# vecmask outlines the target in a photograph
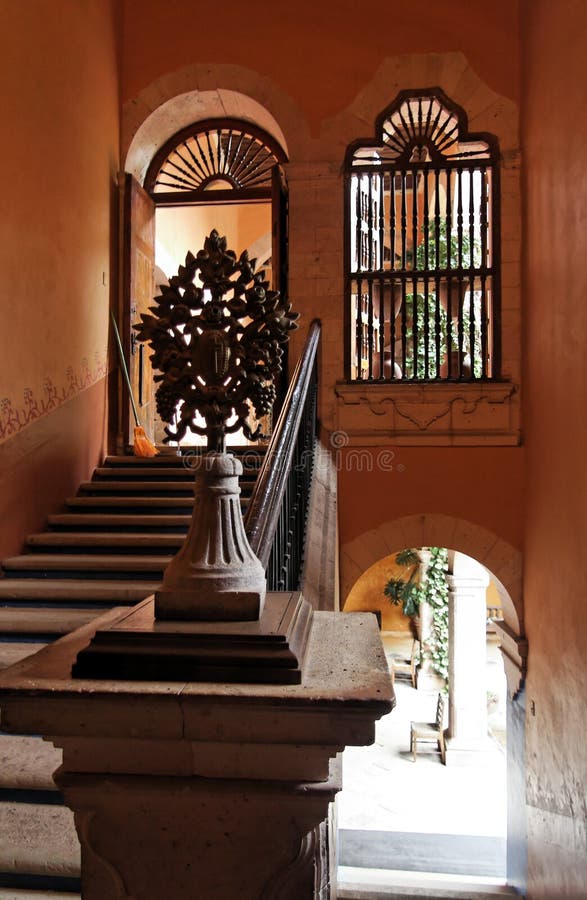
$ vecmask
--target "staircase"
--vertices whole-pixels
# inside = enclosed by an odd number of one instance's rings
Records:
[[[0,583],[0,669],[13,664],[53,640],[77,628],[114,606],[133,605],[153,593],[161,582],[165,566],[181,546],[191,520],[194,475],[188,456],[163,455],[150,459],[121,456],[108,456],[89,481],[82,483],[76,496],[67,500],[63,511],[49,517],[47,531],[27,537],[24,554],[2,560]],[[71,815],[50,777],[61,762],[61,753],[39,738],[0,734],[0,900],[64,900],[79,897],[79,846]],[[240,485],[244,511],[262,460],[262,448],[229,448],[246,463]]]

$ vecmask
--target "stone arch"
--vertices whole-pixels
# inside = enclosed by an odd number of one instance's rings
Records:
[[[297,150],[310,139],[307,123],[291,98],[280,90],[268,79],[251,70],[236,65],[214,64],[194,64],[162,76],[125,104],[122,113],[122,157],[125,161],[125,170],[131,172],[141,183],[147,167],[157,150],[178,130],[201,119],[230,117],[253,123],[266,131],[278,141],[288,155]]]
[[[380,559],[406,547],[439,546],[459,551],[476,560],[484,566],[496,581],[502,602],[504,620],[513,633],[518,636],[523,634],[522,581],[522,559],[519,551],[494,533],[480,525],[455,517],[439,514],[427,513],[388,521],[369,531],[342,546],[340,553],[341,595],[342,607],[352,586],[364,571]]]
[[[337,145],[343,150],[339,154],[341,160],[350,141],[368,137],[372,132],[376,118],[401,90],[440,87],[450,99],[464,109],[468,117],[468,126],[471,132],[487,131],[498,137],[502,153],[519,153],[519,113],[515,102],[496,93],[476,75],[463,52],[411,54],[388,57],[382,62],[372,78],[364,87],[348,107],[323,123],[320,140],[330,146]]]

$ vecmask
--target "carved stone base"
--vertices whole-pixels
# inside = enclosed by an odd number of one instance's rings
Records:
[[[375,737],[375,720],[393,708],[393,692],[377,626],[373,615],[315,612],[308,644],[303,684],[271,685],[151,681],[71,680],[71,665],[98,627],[105,630],[121,618],[120,612],[112,611],[0,674],[2,730],[20,734],[41,734],[63,750],[63,764],[55,777],[74,816],[82,848],[82,894],[85,900],[321,900],[331,899],[325,820],[340,784],[340,753],[346,745],[371,744]],[[178,629],[193,627],[193,623],[179,623]]]
[[[301,684],[303,660],[312,622],[312,609],[299,592],[268,594],[263,614],[259,621],[218,623],[168,622],[156,621],[153,609],[153,598],[148,598],[130,611],[126,610],[112,623],[96,632],[89,645],[79,653],[72,669],[72,676],[78,678],[102,678],[147,681],[212,681],[237,683]]]
[[[341,785],[336,769],[325,783],[312,785],[175,777],[158,777],[60,773],[56,779],[68,805],[73,809],[82,850],[82,891],[84,900],[185,900],[199,898],[210,900],[317,900],[328,895],[316,885],[316,864],[322,855],[320,824]]]
[[[242,470],[241,462],[230,454],[206,453],[196,463],[195,500],[192,522],[185,543],[166,569],[162,587],[155,595],[155,615],[158,620],[199,621],[250,621],[260,618],[266,590],[266,580],[263,567],[249,545],[244,529],[240,504],[238,480]]]

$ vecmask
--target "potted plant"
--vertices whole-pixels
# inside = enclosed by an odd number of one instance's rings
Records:
[[[422,598],[419,575],[421,567],[421,558],[417,550],[407,549],[396,554],[395,560],[397,564],[409,570],[406,578],[391,577],[385,584],[383,593],[393,605],[402,606],[402,612],[409,618],[414,636],[420,639],[419,633],[419,611]]]

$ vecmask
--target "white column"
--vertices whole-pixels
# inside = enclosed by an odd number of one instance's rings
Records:
[[[454,552],[452,575],[448,576],[449,586],[449,720],[446,761],[447,765],[480,764],[492,746],[488,737],[486,687],[486,589],[489,582],[487,571],[479,563],[459,552]]]

